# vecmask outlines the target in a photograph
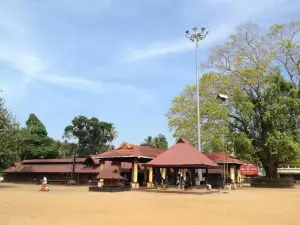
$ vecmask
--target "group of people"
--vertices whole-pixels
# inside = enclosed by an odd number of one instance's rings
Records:
[[[178,189],[180,190],[184,190],[184,189],[189,187],[191,186],[191,182],[190,177],[188,172],[184,178],[183,174],[179,174],[177,175],[177,179],[176,184],[178,185]]]

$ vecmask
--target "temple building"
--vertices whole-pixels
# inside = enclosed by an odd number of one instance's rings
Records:
[[[222,153],[201,153],[186,140],[181,137],[175,145],[166,150],[160,149],[156,149],[145,146],[140,146],[123,142],[117,149],[97,155],[91,155],[85,158],[75,158],[59,159],[40,159],[24,160],[20,163],[16,163],[9,168],[3,171],[5,176],[5,181],[18,182],[16,181],[27,182],[36,182],[40,180],[45,176],[48,178],[49,183],[66,183],[70,178],[71,173],[73,179],[79,184],[88,184],[92,186],[100,186],[107,185],[107,181],[102,177],[107,172],[101,173],[105,168],[108,171],[113,170],[114,177],[124,181],[130,188],[138,188],[142,186],[152,187],[156,184],[160,184],[164,179],[167,184],[172,185],[176,185],[176,175],[181,174],[184,176],[189,173],[193,185],[195,185],[195,179],[197,176],[196,169],[202,169],[203,176],[205,180],[204,182],[208,182],[217,186],[222,184],[223,177],[230,177],[233,182],[239,185],[241,181],[240,166],[244,163],[230,155]],[[117,182],[111,180],[108,182]]]

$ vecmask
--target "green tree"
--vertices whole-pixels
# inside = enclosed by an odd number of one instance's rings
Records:
[[[166,149],[168,148],[168,144],[167,140],[165,136],[161,134],[158,134],[157,136],[153,138],[152,136],[149,136],[146,138],[144,140],[141,144],[141,146],[148,146],[153,148],[162,149]]]
[[[4,104],[4,100],[0,97],[0,170],[5,169],[10,166],[13,162],[15,162],[19,160],[19,154],[21,149],[20,140],[19,124],[15,121],[15,119],[9,111],[5,108]]]
[[[22,137],[23,149],[21,153],[21,158],[23,159],[42,158],[55,158],[59,156],[59,154],[57,146],[54,140],[51,138],[47,136],[47,132],[46,128],[42,122],[37,118],[35,114],[30,114],[28,119],[26,122],[26,128],[22,129],[21,131]]]
[[[75,143],[69,142],[66,140],[62,141],[56,141],[55,146],[58,150],[59,156],[62,158],[66,158],[73,157],[75,153],[76,154],[78,146]]]
[[[205,65],[217,72],[204,75],[200,82],[200,93],[203,149],[207,151],[219,151],[223,146],[230,150],[233,149],[242,158],[253,161],[261,161],[268,177],[277,177],[277,166],[289,164],[294,161],[300,150],[299,145],[300,115],[299,89],[296,85],[299,64],[298,61],[292,66],[293,59],[298,58],[297,53],[290,51],[291,45],[281,45],[275,49],[274,43],[278,45],[278,40],[274,42],[274,35],[280,31],[280,35],[285,34],[279,30],[286,25],[272,27],[269,32],[264,32],[255,24],[245,24],[237,29],[236,33],[229,38],[224,44],[213,48],[209,60]],[[196,130],[195,103],[195,86],[188,86],[184,92],[173,100],[171,108],[167,114],[170,128],[175,130],[174,136],[184,136],[195,141]],[[222,105],[215,98],[217,93],[223,93],[229,96],[227,103]],[[296,43],[291,37],[296,37],[300,29],[294,29],[294,36],[285,36],[281,38],[285,42]],[[285,80],[281,73],[280,69],[288,70],[290,81]],[[282,66],[282,57],[287,57],[290,63],[288,67]],[[281,55],[283,48],[290,54]]]
[[[208,73],[203,75],[200,81],[200,98],[201,140],[201,147],[204,152],[218,152],[223,150],[224,141],[229,132],[228,126],[226,126],[227,112],[227,108],[222,106],[216,99],[219,92],[224,93],[228,90],[229,82],[228,78],[217,73]],[[197,125],[196,92],[196,85],[192,86],[188,85],[183,92],[172,100],[171,107],[166,115],[170,129],[174,131],[173,135],[176,139],[182,137],[189,139],[190,143],[197,147],[197,131],[196,133]]]
[[[76,139],[78,142],[78,154],[81,158],[90,154],[97,154],[109,150],[110,148],[109,146],[113,140],[117,137],[117,132],[113,124],[111,123],[100,121],[96,117],[89,118],[82,116],[77,116],[72,121],[72,125],[67,126],[65,129],[64,137],[68,139]]]

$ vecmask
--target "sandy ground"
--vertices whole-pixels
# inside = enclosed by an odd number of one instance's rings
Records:
[[[39,186],[33,185],[13,185],[2,183],[0,186],[0,225],[7,225],[92,225],[96,224],[109,225],[134,225],[138,224],[149,225],[175,225],[179,224],[192,225],[234,225],[238,224],[245,225],[294,225],[300,225],[299,213],[300,203],[300,188],[296,189],[275,190],[269,189],[257,189],[245,188],[238,190],[233,190],[228,194],[221,193],[208,195],[183,195],[166,193],[125,192],[121,193],[104,193],[88,192],[88,187],[76,187],[52,186],[51,192],[39,192]]]

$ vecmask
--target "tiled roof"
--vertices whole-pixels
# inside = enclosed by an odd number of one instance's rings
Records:
[[[231,155],[228,153],[216,152],[218,153],[202,153],[216,163],[220,164],[223,163],[233,164],[237,164],[241,165],[245,163],[244,162],[235,158]]]
[[[219,168],[219,166],[214,162],[201,153],[186,140],[182,138],[180,138],[176,144],[159,155],[154,159],[147,163],[143,165],[145,166],[168,167],[182,167],[189,168],[193,167],[198,168],[204,167],[202,168]]]
[[[123,142],[117,149],[94,156],[96,158],[127,158],[139,157],[142,158],[149,158],[151,159],[156,157],[160,154],[166,150],[160,149],[156,149],[146,146],[140,146],[132,144],[124,143]]]
[[[49,159],[28,160],[24,163],[16,163],[11,167],[2,172],[9,173],[23,173],[27,172],[34,173],[70,173],[72,170],[73,164],[68,162],[73,162],[72,158],[68,159],[59,159],[47,160]],[[98,173],[100,170],[99,159],[92,159],[95,163],[94,167],[90,165],[85,165],[80,162],[86,161],[81,159],[79,160],[76,159],[76,167],[75,172],[82,173]],[[122,172],[129,172],[132,167],[132,163],[122,162],[121,165]],[[105,168],[112,168],[111,161],[105,161]],[[139,169],[143,168],[141,164],[139,164]]]
[[[124,179],[120,174],[117,168],[118,167],[112,166],[110,168],[106,168],[101,171],[98,175],[97,178],[102,179],[111,179],[120,180],[124,180]]]
[[[23,164],[43,163],[71,163],[73,162],[73,158],[60,158],[58,159],[37,159],[23,160],[22,163]],[[85,158],[76,158],[76,162],[78,163],[82,163],[87,159]]]
[[[14,166],[7,169],[2,172],[9,173],[17,173],[15,172],[22,173],[29,173],[27,172],[34,173],[50,173],[48,172],[55,173],[70,173],[72,170],[72,164],[49,164],[37,165],[33,164],[31,165],[25,164],[21,164],[15,167]],[[75,172],[79,171],[85,165],[76,164],[75,168]]]

